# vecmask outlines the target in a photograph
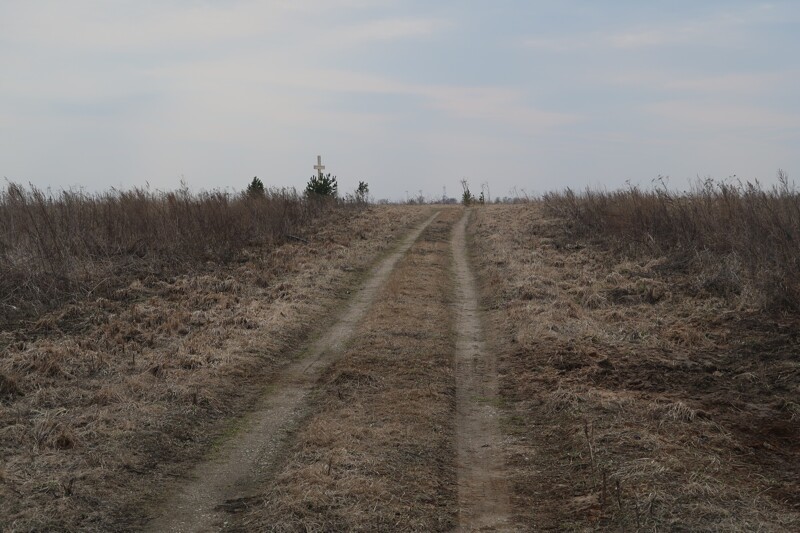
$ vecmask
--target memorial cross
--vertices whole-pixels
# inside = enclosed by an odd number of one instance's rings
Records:
[[[318,175],[320,179],[321,178],[323,177],[323,173],[322,172],[325,168],[325,167],[321,162],[321,157],[322,156],[318,155],[317,160],[317,164],[313,168],[318,171]]]

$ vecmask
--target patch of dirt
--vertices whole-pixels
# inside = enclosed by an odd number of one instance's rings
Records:
[[[800,529],[800,448],[798,444],[800,381],[800,317],[790,314],[768,316],[751,307],[748,295],[696,290],[698,283],[669,268],[671,257],[626,258],[595,241],[575,242],[564,220],[547,217],[536,203],[522,206],[489,206],[476,210],[471,225],[482,298],[492,330],[503,347],[499,364],[504,431],[509,435],[508,462],[515,518],[531,530],[598,530],[784,531]]]
[[[484,337],[476,285],[468,260],[465,231],[469,212],[468,210],[454,228],[452,243],[456,284],[456,384],[457,390],[456,435],[459,499],[459,529],[465,531],[500,531],[513,529],[510,522],[511,508],[503,458],[505,453],[499,425],[498,408],[498,378],[495,355],[487,347]]]

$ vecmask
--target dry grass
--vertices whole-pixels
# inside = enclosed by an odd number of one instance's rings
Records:
[[[493,206],[476,210],[472,225],[474,255],[501,362],[501,394],[506,410],[505,427],[511,438],[506,458],[511,470],[517,518],[532,530],[580,530],[783,531],[800,529],[800,419],[798,415],[800,319],[791,306],[780,306],[781,313],[765,314],[774,306],[754,305],[748,290],[726,292],[698,289],[698,269],[675,268],[682,247],[671,248],[654,236],[657,245],[622,246],[614,229],[591,229],[573,219],[556,216],[538,202],[525,206]]]
[[[72,530],[119,531],[141,526],[165,479],[185,472],[227,428],[225,421],[251,404],[276,370],[295,354],[295,349],[311,333],[330,320],[330,313],[367,268],[400,234],[429,215],[428,209],[384,207],[361,210],[329,210],[295,228],[309,242],[252,242],[228,262],[199,263],[192,259],[162,270],[152,269],[111,284],[105,293],[73,297],[34,318],[16,321],[14,327],[0,331],[0,531]]]
[[[68,301],[89,297],[106,297],[135,278],[184,273],[188,270],[203,269],[207,262],[226,263],[242,259],[249,248],[282,242],[291,233],[300,231],[335,205],[343,206],[331,201],[307,201],[291,189],[270,190],[257,198],[217,191],[192,194],[186,188],[170,193],[140,189],[91,194],[80,191],[48,192],[11,183],[0,194],[0,324],[40,313]]]
[[[687,193],[677,194],[664,189],[642,190],[635,187],[615,192],[553,193],[544,196],[544,204],[550,213],[564,218],[572,235],[601,241],[630,256],[663,257],[666,262],[660,267],[679,270],[696,277],[697,290],[723,296],[736,295],[746,305],[772,311],[800,312],[800,193],[779,170],[779,185],[767,190],[756,183],[734,184],[705,180]]]
[[[306,424],[299,431],[286,460],[258,504],[239,520],[240,530],[309,531],[451,531],[456,525],[457,501],[454,456],[454,433],[455,385],[453,373],[454,336],[451,303],[453,286],[450,277],[450,236],[453,224],[461,215],[461,209],[448,209],[426,230],[397,267],[345,355],[327,372]]]

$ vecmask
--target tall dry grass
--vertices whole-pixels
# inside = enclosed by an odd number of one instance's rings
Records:
[[[647,253],[667,257],[669,267],[703,272],[702,289],[723,294],[741,294],[744,290],[759,293],[761,305],[768,310],[800,310],[800,193],[784,172],[778,171],[778,185],[766,189],[758,183],[726,183],[709,179],[698,183],[689,192],[677,193],[663,187],[647,191],[637,187],[611,192],[587,190],[580,194],[568,189],[564,192],[544,194],[543,201],[551,213],[565,217],[571,221],[570,230],[580,236],[614,241],[622,250],[633,253]]]
[[[238,195],[223,191],[192,193],[185,187],[173,192],[153,191],[149,189],[115,190],[95,194],[73,190],[54,192],[9,183],[0,193],[0,325],[11,318],[43,310],[64,301],[104,291],[132,275],[162,274],[194,268],[208,262],[228,262],[237,258],[248,247],[273,243],[295,232],[337,203],[305,199],[293,189],[272,189],[259,196]]]

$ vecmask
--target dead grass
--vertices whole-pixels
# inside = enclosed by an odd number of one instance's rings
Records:
[[[114,190],[94,195],[74,189],[55,193],[10,183],[0,193],[0,325],[38,315],[63,303],[89,297],[108,297],[135,279],[148,276],[164,277],[204,268],[209,261],[217,264],[246,259],[247,249],[283,242],[289,235],[299,232],[333,207],[361,208],[364,204],[306,200],[291,189],[272,189],[259,196],[237,195],[222,191],[192,193],[185,188],[172,192],[152,191],[148,189]]]
[[[767,190],[756,183],[730,183],[708,180],[698,183],[690,191],[679,194],[665,188],[645,190],[635,187],[614,192],[586,191],[579,195],[570,191],[546,194],[542,201],[549,213],[563,217],[570,233],[580,237],[599,240],[627,255],[663,258],[661,268],[681,271],[693,277],[696,290],[724,297],[735,294],[741,304],[769,311],[800,311],[800,193],[783,172],[778,171],[779,185]]]
[[[331,313],[370,264],[406,230],[430,214],[427,208],[383,207],[356,211],[332,210],[305,226],[300,235],[308,244],[297,241],[245,248],[234,262],[185,265],[180,269],[144,273],[101,295],[85,295],[0,332],[0,529],[7,531],[79,530],[118,531],[141,526],[165,479],[185,472],[226,428],[225,421],[250,406],[269,379],[311,332],[329,321]]]
[[[454,433],[455,385],[453,373],[454,336],[451,303],[453,287],[450,277],[450,236],[453,225],[461,215],[461,209],[447,210],[427,229],[396,268],[366,320],[360,326],[346,354],[326,374],[307,421],[299,431],[286,460],[257,504],[241,517],[237,527],[242,530],[307,531],[379,531],[402,530],[432,531],[453,530],[457,517],[456,472],[454,462]]]
[[[800,529],[800,424],[796,408],[800,382],[800,366],[796,355],[800,346],[800,317],[784,306],[781,313],[765,314],[769,307],[749,305],[747,292],[698,290],[696,272],[669,267],[676,261],[667,248],[638,249],[631,255],[596,233],[574,233],[574,221],[552,216],[539,203],[523,206],[493,206],[476,210],[471,226],[475,262],[501,362],[501,393],[506,411],[505,427],[511,438],[506,460],[511,470],[516,516],[532,530],[580,530],[783,531]]]

